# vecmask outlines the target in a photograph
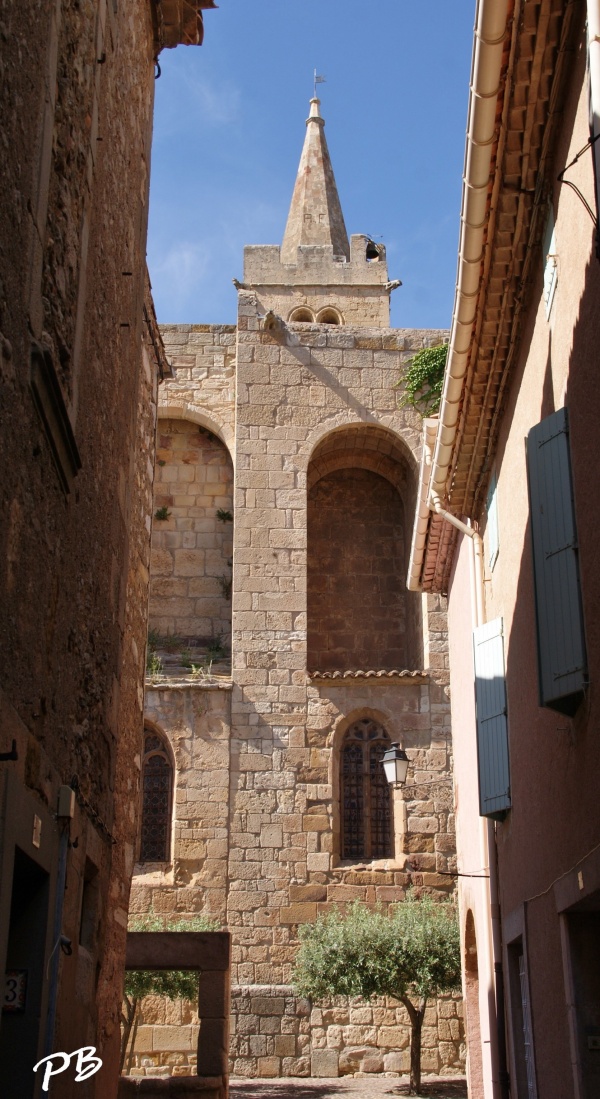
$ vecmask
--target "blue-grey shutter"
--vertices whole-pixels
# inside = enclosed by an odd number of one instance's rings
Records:
[[[502,619],[498,618],[474,630],[474,655],[480,808],[480,815],[502,817],[511,806],[506,695]]]
[[[527,439],[527,456],[537,624],[540,704],[565,713],[574,713],[581,699],[586,683],[587,672],[569,448],[567,411],[564,407],[532,428]]]

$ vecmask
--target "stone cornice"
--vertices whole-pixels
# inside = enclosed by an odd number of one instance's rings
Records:
[[[157,53],[164,48],[173,48],[180,44],[202,46],[204,32],[202,11],[217,7],[213,0],[151,0],[154,27],[155,43]]]

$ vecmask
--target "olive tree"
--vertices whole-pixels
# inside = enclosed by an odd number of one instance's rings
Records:
[[[421,1034],[427,1002],[431,997],[460,987],[460,950],[458,921],[455,904],[448,902],[438,902],[429,897],[417,898],[409,894],[406,900],[391,907],[387,913],[380,908],[370,909],[357,901],[344,912],[337,909],[299,928],[300,947],[296,962],[294,983],[299,993],[317,1001],[339,995],[363,997],[367,1001],[376,996],[390,996],[405,1005],[411,1024],[410,1059],[410,1094],[418,1094],[421,1080]]]
[[[165,997],[173,1001],[178,999],[197,1004],[199,991],[198,972],[191,970],[130,970],[125,973],[121,1019],[122,1027],[120,1061],[120,1072],[123,1072],[129,1039],[134,1026],[139,1003],[144,997],[152,995]],[[208,918],[200,916],[173,922],[159,917],[150,916],[133,919],[128,926],[130,931],[215,931],[219,929],[219,924]],[[129,1055],[130,1063],[133,1052],[135,1030]]]

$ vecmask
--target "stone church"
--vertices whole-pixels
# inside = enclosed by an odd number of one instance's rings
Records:
[[[246,247],[236,325],[168,324],[161,329],[174,377],[162,387],[157,441],[150,610],[150,669],[146,692],[141,848],[133,882],[131,912],[178,918],[204,913],[233,933],[231,1071],[246,1076],[328,1076],[356,1072],[402,1071],[408,1067],[408,1030],[404,1010],[392,1004],[312,1006],[294,996],[291,980],[299,925],[346,901],[398,902],[411,884],[431,892],[450,893],[455,882],[446,621],[442,597],[409,593],[405,583],[411,520],[417,496],[422,423],[413,411],[398,408],[397,382],[403,365],[418,349],[443,342],[447,332],[389,328],[390,283],[384,246],[359,233],[348,238],[327,146],[319,100],[314,98],[282,245]],[[154,1002],[145,1007],[136,1040],[133,1073],[190,1072],[196,1043],[191,1008]],[[423,1034],[423,1071],[462,1071],[460,1004],[450,996],[429,1009]],[[406,788],[392,791],[385,780],[380,756],[392,742],[399,742],[411,758]]]

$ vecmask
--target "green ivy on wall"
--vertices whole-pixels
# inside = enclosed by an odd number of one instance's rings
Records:
[[[398,408],[409,406],[415,409],[423,418],[438,412],[441,398],[444,374],[448,351],[448,344],[443,344],[435,347],[425,348],[416,353],[407,363],[395,387],[402,387],[404,391],[398,400]]]

